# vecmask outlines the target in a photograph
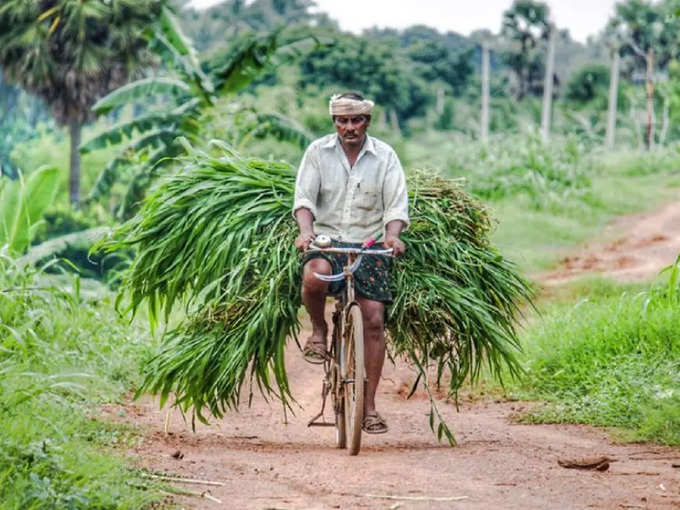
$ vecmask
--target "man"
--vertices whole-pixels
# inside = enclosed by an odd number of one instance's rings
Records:
[[[404,173],[395,151],[387,144],[366,134],[371,118],[372,102],[355,93],[345,93],[331,98],[329,109],[336,132],[313,142],[304,154],[297,176],[293,212],[301,232],[295,242],[298,250],[306,250],[317,234],[329,235],[336,245],[358,245],[378,234],[384,234],[383,247],[392,249],[395,256],[403,254],[406,248],[399,235],[409,223]],[[369,433],[387,433],[388,426],[376,410],[375,397],[385,358],[384,320],[385,304],[392,302],[389,278],[391,259],[384,257],[364,257],[355,275],[356,294],[364,319],[365,360],[367,376],[363,430]],[[325,295],[342,291],[343,282],[327,283],[316,278],[313,273],[334,274],[342,271],[344,255],[315,253],[306,256],[303,263],[302,299],[311,319],[313,331],[304,348],[305,358],[312,363],[321,361],[326,353],[328,328],[324,318]]]

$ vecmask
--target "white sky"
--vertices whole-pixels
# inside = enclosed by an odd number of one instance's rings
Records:
[[[488,28],[497,34],[500,29],[502,13],[512,4],[511,0],[349,0],[316,0],[319,10],[326,12],[334,19],[338,21],[342,29],[358,33],[363,29],[375,26],[384,27],[403,28],[416,24],[422,24],[437,28],[440,32],[453,31],[466,35],[475,29]],[[588,35],[594,35],[605,26],[612,13],[616,0],[548,0],[554,20],[559,28],[568,28],[573,39],[584,42]],[[189,5],[201,9],[218,3],[222,0],[190,0]]]

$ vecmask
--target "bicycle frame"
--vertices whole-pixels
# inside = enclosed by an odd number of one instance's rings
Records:
[[[310,251],[347,254],[348,258],[347,264],[343,267],[343,272],[335,275],[322,275],[314,273],[316,277],[324,281],[337,281],[344,278],[346,283],[342,295],[336,298],[335,309],[333,316],[333,326],[331,346],[329,354],[324,362],[324,379],[322,383],[322,404],[320,412],[308,422],[308,426],[336,426],[336,422],[329,422],[325,420],[324,415],[326,400],[330,392],[332,396],[336,421],[341,409],[345,386],[348,381],[343,380],[341,385],[336,384],[338,374],[340,367],[337,360],[342,341],[344,320],[352,306],[359,306],[355,299],[354,278],[353,274],[358,268],[363,254],[380,255],[391,255],[393,249],[379,250],[368,250],[372,243],[360,248],[342,248],[332,247],[322,248],[310,244]]]

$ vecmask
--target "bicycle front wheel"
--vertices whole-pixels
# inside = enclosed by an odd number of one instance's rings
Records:
[[[364,414],[364,396],[365,376],[363,319],[360,307],[356,304],[352,304],[346,316],[342,339],[341,358],[342,362],[341,369],[344,386],[344,409],[345,427],[347,438],[347,446],[350,455],[357,455],[360,449],[362,425]]]
[[[330,366],[332,382],[331,390],[332,394],[335,420],[335,434],[337,447],[342,449],[346,448],[346,425],[344,415],[344,392],[342,370],[343,363],[341,339],[339,337],[342,329],[340,316],[337,311],[338,316],[334,315],[333,324],[334,324],[331,349],[334,362]]]

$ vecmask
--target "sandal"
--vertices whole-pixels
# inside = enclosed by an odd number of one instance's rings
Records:
[[[371,414],[367,414],[364,418],[362,424],[362,430],[367,433],[372,434],[382,434],[388,432],[389,428],[384,419],[377,413]]]
[[[303,356],[306,361],[312,364],[322,364],[328,358],[328,354],[326,350],[326,342],[322,340],[316,340],[310,337],[303,348]]]

